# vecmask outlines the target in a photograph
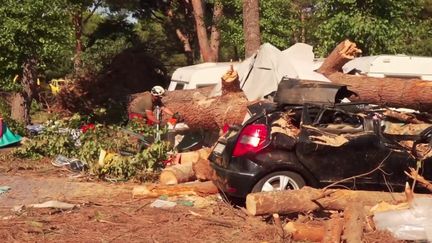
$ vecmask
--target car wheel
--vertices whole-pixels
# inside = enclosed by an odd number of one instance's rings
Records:
[[[294,172],[288,171],[277,171],[279,172],[274,172],[264,177],[253,187],[252,192],[278,191],[285,190],[294,190],[299,189],[305,186],[305,182],[303,178],[298,174]]]

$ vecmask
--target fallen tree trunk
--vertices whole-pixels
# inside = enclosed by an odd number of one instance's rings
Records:
[[[379,78],[355,75],[345,74],[341,72],[343,65],[354,58],[362,51],[357,48],[355,43],[345,40],[339,44],[325,60],[321,67],[317,71],[325,76],[330,80],[335,83],[347,85],[349,89],[357,94],[357,97],[352,97],[351,101],[359,101],[394,107],[403,107],[423,111],[432,111],[432,100],[429,95],[432,94],[432,82],[418,79],[389,78]]]
[[[307,212],[317,210],[321,208],[332,210],[343,210],[348,206],[354,202],[358,202],[365,206],[373,206],[382,201],[394,203],[402,202],[406,200],[404,193],[396,193],[373,191],[361,191],[334,189],[329,189],[324,192],[323,190],[309,187],[305,187],[299,190],[293,190],[269,192],[252,193],[247,195],[246,202],[247,211],[252,215],[260,215],[277,213],[282,214],[286,214],[300,212]],[[430,196],[428,195],[415,195],[418,196]]]
[[[233,125],[240,125],[247,113],[247,106],[249,103],[246,97],[239,87],[238,74],[234,71],[230,69],[222,79],[222,96],[217,96],[211,97],[210,93],[214,87],[208,87],[200,89],[188,90],[178,90],[166,92],[166,94],[163,98],[164,105],[174,112],[178,112],[184,119],[186,124],[192,129],[202,129],[219,131],[226,123]],[[134,95],[129,105],[128,110],[132,110],[133,106],[137,105],[139,100],[143,93]]]
[[[171,196],[186,195],[199,195],[201,196],[214,194],[218,193],[218,188],[210,181],[205,182],[197,182],[185,184],[171,185],[148,185],[138,186],[134,187],[132,193],[133,197],[150,198],[156,198],[163,195]]]

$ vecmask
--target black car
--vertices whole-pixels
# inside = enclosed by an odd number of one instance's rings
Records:
[[[354,176],[364,175],[351,180],[343,181],[340,185],[355,189],[383,188],[387,190],[402,190],[408,178],[404,173],[410,167],[418,167],[419,156],[416,149],[420,145],[430,148],[429,143],[432,131],[430,123],[410,125],[411,129],[401,132],[405,127],[399,121],[385,115],[387,110],[369,104],[337,103],[342,97],[338,97],[345,88],[324,84],[322,88],[310,83],[297,83],[297,88],[290,87],[288,98],[279,95],[279,103],[259,103],[251,108],[252,117],[241,127],[230,127],[215,145],[209,158],[217,176],[216,183],[223,192],[230,197],[244,198],[250,192],[297,189],[306,185],[319,188]],[[432,159],[428,157],[429,153],[423,153],[425,158],[419,167],[421,174],[427,178],[432,179]],[[304,89],[308,90],[313,89],[315,94],[306,99],[307,95],[295,93],[307,93]],[[316,101],[312,103],[295,104],[299,98],[303,101]],[[316,94],[320,92],[328,95]]]

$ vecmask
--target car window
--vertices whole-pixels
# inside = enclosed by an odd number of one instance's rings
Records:
[[[317,128],[324,131],[332,133],[340,134],[345,133],[356,133],[364,131],[363,122],[363,118],[355,114],[349,113],[342,110],[334,109],[326,109],[319,113],[312,125]]]

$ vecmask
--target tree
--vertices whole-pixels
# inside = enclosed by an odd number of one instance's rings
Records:
[[[0,8],[0,30],[0,48],[2,55],[0,58],[0,65],[2,69],[0,72],[3,83],[3,90],[11,91],[12,90],[16,91],[12,101],[12,112],[11,117],[19,122],[30,123],[30,119],[29,112],[31,103],[36,94],[36,82],[40,68],[45,68],[46,61],[51,61],[57,58],[59,53],[63,53],[63,50],[70,47],[71,31],[67,14],[64,10],[65,6],[65,0],[23,0],[18,3],[13,0],[4,0]],[[12,84],[12,77],[19,72],[22,73],[20,86]]]
[[[223,6],[220,1],[216,0],[213,7],[213,14],[211,22],[209,28],[208,28],[205,20],[206,14],[204,10],[204,5],[202,0],[190,0],[193,7],[194,18],[196,26],[196,30],[201,53],[203,61],[207,62],[211,61],[213,62],[217,62],[219,58],[220,36],[220,30],[219,26],[221,19],[223,15]],[[210,38],[207,32],[207,29],[210,29]]]
[[[420,17],[422,11],[425,7],[422,0],[405,0],[407,1],[393,0],[382,1],[374,0],[352,0],[348,1],[344,0],[318,0],[315,6],[315,11],[314,16],[319,21],[318,24],[314,29],[314,34],[317,39],[317,47],[319,55],[326,56],[336,44],[346,38],[356,40],[366,56],[385,53],[389,54],[406,53],[410,46],[418,41],[414,39],[420,31],[424,33],[424,29],[432,29]]]
[[[83,51],[84,47],[83,46],[83,42],[82,38],[85,24],[88,22],[95,12],[102,4],[102,0],[68,0],[68,6],[67,8],[71,17],[75,38],[75,45],[74,66],[74,70],[76,74],[81,67],[82,64],[81,59],[81,55]],[[93,8],[90,10],[89,12],[89,8]]]
[[[245,57],[247,58],[253,55],[259,48],[261,44],[260,28],[259,9],[259,0],[243,0],[243,27],[245,46]]]

